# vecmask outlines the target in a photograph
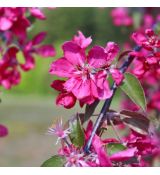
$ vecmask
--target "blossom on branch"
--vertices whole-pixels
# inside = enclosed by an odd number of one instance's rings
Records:
[[[96,99],[103,100],[111,97],[112,93],[110,89],[109,84],[107,79],[109,75],[110,67],[112,62],[115,58],[119,50],[118,45],[113,42],[108,42],[105,48],[99,46],[95,46],[89,50],[88,54],[85,53],[87,47],[91,42],[91,38],[85,38],[83,34],[79,31],[79,35],[74,37],[73,40],[65,42],[62,47],[64,56],[53,62],[50,69],[50,74],[56,75],[60,77],[66,78],[65,83],[64,81],[63,88],[65,92],[71,93],[79,100],[81,104],[92,104]],[[62,90],[61,91],[63,94]]]
[[[32,25],[30,18],[45,19],[45,16],[41,10],[42,9],[36,8],[28,8],[16,7],[12,8],[9,7],[5,8],[0,8],[0,38],[2,42],[0,49],[1,58],[0,59],[0,86],[2,86],[6,89],[10,89],[11,87],[16,85],[20,83],[21,77],[20,70],[27,71],[34,68],[35,66],[35,60],[34,55],[39,55],[45,58],[55,56],[55,50],[53,46],[49,44],[50,45],[40,45],[46,37],[46,32],[41,32],[34,37],[30,41],[28,38],[28,30]],[[22,63],[18,60],[17,55],[18,53],[22,53],[24,57],[24,62]]]

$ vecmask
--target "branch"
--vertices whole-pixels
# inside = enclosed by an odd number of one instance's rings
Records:
[[[97,119],[94,126],[93,130],[89,139],[85,147],[84,146],[84,151],[87,153],[89,153],[92,141],[94,136],[98,130],[98,128],[100,128],[102,124],[103,119],[106,117],[106,112],[108,111],[113,98],[118,87],[115,82],[114,82],[111,88],[111,89],[113,92],[112,96],[108,99],[106,99],[106,100]],[[128,56],[127,60],[124,63],[120,68],[119,70],[123,73],[125,73],[127,69],[132,62],[134,58],[134,56]],[[140,51],[141,49],[142,48],[138,46],[133,49],[136,51]],[[109,118],[106,119],[109,120]]]

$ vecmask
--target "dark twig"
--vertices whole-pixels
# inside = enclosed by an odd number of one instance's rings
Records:
[[[105,116],[106,117],[107,117],[106,114],[106,113],[109,109],[111,103],[116,91],[118,86],[117,86],[115,82],[114,82],[111,88],[111,89],[113,92],[112,96],[108,99],[105,102],[97,119],[94,126],[93,130],[87,143],[84,148],[84,151],[87,153],[89,153],[92,141],[93,138],[95,134],[98,130],[102,124],[102,122]],[[119,70],[123,73],[125,72],[133,60],[134,58],[135,57],[130,55],[124,63],[120,68]],[[136,51],[140,51],[141,47],[136,46],[134,50]],[[108,118],[106,119],[109,120]]]

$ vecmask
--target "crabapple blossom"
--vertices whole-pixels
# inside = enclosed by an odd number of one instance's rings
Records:
[[[85,157],[83,151],[84,150],[80,150],[75,147],[72,145],[69,146],[71,147],[64,147],[59,150],[59,155],[65,156],[66,160],[65,165],[63,166],[68,167],[87,167],[90,165],[86,162]]]
[[[141,46],[145,49],[150,51],[154,51],[155,49],[155,52],[157,48],[160,48],[160,41],[159,36],[155,34],[155,32],[151,29],[146,29],[145,31],[145,35],[144,35],[140,33],[136,32],[132,34],[132,38],[137,44],[137,45]]]
[[[62,80],[53,80],[51,87],[60,92],[56,100],[56,104],[69,108],[73,107],[78,99],[81,107],[86,104],[85,113],[81,113],[77,116],[75,120],[80,121],[77,127],[74,124],[74,134],[71,127],[71,132],[66,136],[67,142],[63,142],[58,152],[58,156],[63,156],[65,160],[63,166],[77,166],[81,167],[85,166],[96,167],[127,166],[131,167],[138,166],[153,166],[155,158],[159,158],[160,154],[159,123],[156,123],[156,127],[152,126],[153,122],[150,118],[150,113],[159,121],[160,102],[159,104],[160,96],[159,92],[160,86],[159,82],[160,78],[160,45],[159,32],[156,31],[156,26],[159,21],[159,14],[151,15],[151,8],[139,9],[140,16],[137,24],[134,18],[134,10],[126,8],[114,8],[111,13],[114,25],[119,26],[130,26],[130,30],[134,31],[130,38],[136,45],[133,50],[132,44],[127,40],[124,52],[120,53],[115,66],[112,63],[119,52],[118,46],[113,42],[108,42],[106,47],[94,46],[90,49],[89,47],[92,41],[91,37],[86,38],[79,30],[78,35],[74,36],[72,40],[65,42],[62,46],[63,52],[63,56],[57,60],[53,62],[50,68],[50,73],[64,79]],[[122,102],[123,108],[128,109],[120,112],[110,109],[110,105],[119,86],[127,95],[131,100],[125,98]],[[130,76],[134,76],[141,88],[140,81],[144,89],[140,94],[136,92],[137,88],[132,81],[124,77],[125,71],[130,71]],[[137,101],[134,96],[129,93],[135,93],[139,101],[144,94],[147,96],[140,102],[145,103],[147,99],[147,112]],[[107,133],[111,126],[117,138],[105,138],[104,132]],[[95,109],[100,101],[106,99],[104,104],[99,114],[94,114]],[[110,89],[108,80],[110,74],[114,82]],[[90,119],[93,115],[98,117],[94,125]],[[118,68],[119,61],[123,65]],[[83,125],[87,120],[87,128]],[[69,122],[74,123],[73,117]],[[123,57],[127,59],[123,62]],[[148,118],[145,116],[149,112]],[[84,142],[82,142],[84,133]],[[128,92],[125,92],[125,87]],[[142,109],[144,110],[142,114]]]
[[[48,129],[48,134],[57,136],[58,137],[57,141],[56,145],[60,139],[63,139],[67,137],[70,132],[70,128],[64,130],[63,127],[62,122],[62,118],[59,123],[58,121],[55,125],[54,125]]]
[[[55,50],[53,46],[49,44],[50,45],[40,45],[43,40],[44,40],[46,36],[46,32],[41,32],[34,37],[30,41],[28,38],[28,29],[32,26],[32,22],[30,20],[30,16],[32,16],[32,18],[36,18],[41,20],[46,18],[41,9],[37,8],[30,8],[16,7],[14,8],[8,7],[6,8],[0,8],[0,15],[1,13],[0,22],[0,37],[2,40],[2,44],[0,48],[1,57],[0,62],[0,86],[2,86],[6,89],[10,89],[11,87],[16,85],[20,83],[21,77],[21,73],[20,75],[21,68],[23,71],[27,71],[34,68],[35,66],[35,60],[34,55],[39,55],[45,58],[47,57],[51,57],[55,56]],[[21,51],[24,57],[24,62],[23,64],[18,61],[17,54],[20,53]]]
[[[102,139],[99,135],[95,135],[93,140],[92,141],[92,146],[90,152],[88,154],[84,152],[83,146],[81,147],[74,147],[76,146],[72,143],[68,143],[67,145],[62,144],[62,147],[58,150],[58,155],[65,157],[64,166],[69,167],[89,167],[118,166],[146,166],[149,164],[149,160],[146,159],[146,156],[150,156],[150,159],[152,159],[158,155],[160,154],[159,140],[158,136],[152,136],[142,135],[132,130],[131,130],[130,134],[122,138],[124,147],[124,150],[120,150],[110,155],[108,153],[107,145],[110,144],[122,144],[116,139],[112,138]],[[93,128],[93,124],[90,120],[87,126],[85,130],[84,128],[85,138],[85,142],[87,141]],[[66,137],[66,138],[70,135],[67,135]]]
[[[79,35],[74,37],[73,40],[64,43],[62,47],[64,56],[55,61],[51,65],[50,70],[50,74],[51,74],[66,78],[63,84],[64,93],[61,89],[62,94],[69,93],[70,99],[72,98],[73,104],[72,102],[71,108],[74,104],[74,97],[79,100],[81,104],[88,103],[86,104],[91,104],[97,99],[102,99],[100,100],[106,99],[111,97],[112,93],[109,87],[109,84],[107,80],[109,73],[110,69],[109,69],[112,62],[116,56],[119,50],[118,45],[112,42],[108,42],[105,48],[99,46],[95,46],[90,49],[87,56],[85,50],[87,46],[91,43],[91,38],[85,38],[83,34],[79,31]],[[65,96],[67,99],[66,95],[62,95],[64,96],[59,98],[61,99]]]
[[[133,33],[132,36],[133,40],[140,46],[144,49],[139,53],[135,53],[134,51],[133,55],[135,55],[139,58],[137,62],[135,62],[136,66],[135,66],[136,68],[134,72],[135,72],[135,74],[140,76],[144,74],[147,71],[151,69],[156,69],[158,74],[159,69],[160,69],[159,65],[160,59],[160,53],[158,50],[160,47],[160,40],[158,36],[158,35],[155,34],[153,30],[149,29],[146,29],[145,34],[146,32],[146,36],[140,33]]]
[[[111,68],[110,71],[111,74],[113,79],[116,83],[117,85],[121,85],[120,84],[124,78],[123,74],[117,69],[113,68]]]
[[[127,8],[119,7],[118,8],[114,8],[111,12],[111,17],[112,15],[114,25],[119,26],[131,26],[133,24],[133,20],[132,17],[130,17],[128,13],[129,13]]]
[[[64,87],[64,85],[65,81],[61,80],[56,80],[52,82],[51,87],[56,90],[60,92],[56,99],[56,104],[59,106],[64,106],[66,108],[71,108],[75,105],[76,101],[76,97],[70,92],[67,92]]]

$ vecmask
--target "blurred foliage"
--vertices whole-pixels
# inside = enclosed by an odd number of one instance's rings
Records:
[[[45,8],[44,11],[47,17],[47,20],[38,20],[34,21],[34,25],[30,30],[30,39],[36,34],[41,31],[47,31],[48,35],[44,43],[53,43],[56,49],[57,54],[54,60],[62,55],[61,45],[64,41],[69,40],[74,36],[79,29],[87,36],[92,36],[93,44],[102,44],[104,47],[107,41],[114,41],[120,44],[127,41],[128,35],[130,33],[130,29],[125,27],[115,27],[112,23],[110,14],[111,8],[59,8],[51,9]],[[19,86],[14,87],[12,91],[8,91],[7,93],[30,94],[34,93],[35,94],[40,94],[45,95],[50,94],[54,92],[50,87],[50,83],[55,77],[51,76],[48,72],[50,64],[53,60],[53,58],[42,58],[36,57],[36,64],[35,69],[29,72],[22,72],[22,80]],[[18,57],[22,57],[21,55]]]
[[[46,30],[48,33],[47,42],[63,41],[71,39],[75,33],[79,30],[80,30],[87,36],[91,35],[94,40],[93,41],[99,44],[103,44],[104,45],[107,41],[112,40],[117,41],[115,42],[121,43],[126,41],[127,37],[126,33],[128,32],[129,34],[129,28],[123,27],[116,27],[112,24],[112,20],[110,14],[111,8],[79,8],[75,7],[73,8],[61,8],[51,9],[51,10],[46,8],[45,11],[46,16],[47,14],[47,20],[43,21],[37,21],[32,31],[32,35],[40,31],[38,30]]]

